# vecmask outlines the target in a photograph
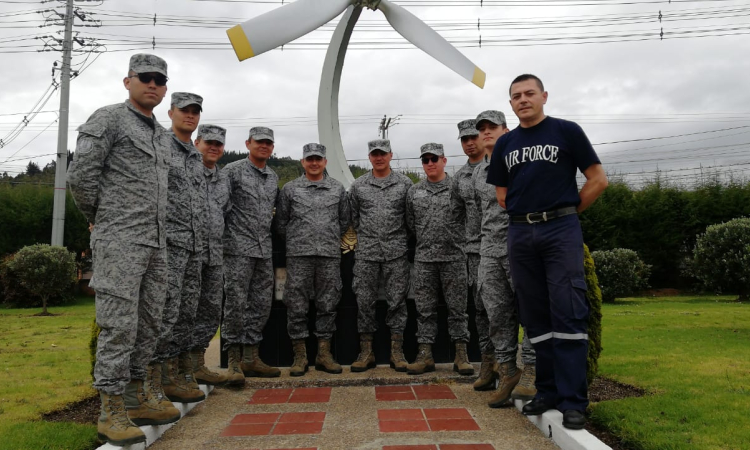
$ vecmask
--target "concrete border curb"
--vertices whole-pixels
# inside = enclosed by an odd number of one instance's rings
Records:
[[[529,420],[557,445],[563,450],[612,450],[612,448],[601,441],[586,430],[570,430],[562,426],[562,413],[554,409],[548,411],[541,415],[537,416],[526,416]],[[521,400],[514,400],[514,404],[519,411],[528,402]]]
[[[115,446],[108,443],[97,448],[97,450],[144,450],[158,439],[169,429],[177,423],[177,422],[171,424],[154,426],[142,426],[138,427],[145,433],[147,439],[146,443],[137,444],[124,447]],[[174,406],[181,412],[181,418],[188,414],[190,411],[203,402],[191,403],[181,403],[173,402]],[[214,388],[213,386],[199,385],[199,387],[207,397]]]

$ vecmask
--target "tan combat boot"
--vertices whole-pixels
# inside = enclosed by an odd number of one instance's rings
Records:
[[[364,333],[360,335],[360,352],[356,361],[351,364],[351,372],[363,372],[369,369],[376,367],[375,355],[372,349],[373,334],[369,333]]]
[[[492,408],[497,408],[510,405],[509,401],[511,397],[511,393],[521,378],[521,372],[516,366],[515,361],[505,363],[496,365],[498,374],[499,382],[497,390],[490,398],[488,405]]]
[[[418,354],[414,362],[407,365],[407,373],[411,375],[416,375],[425,373],[435,371],[435,362],[431,352],[431,344],[419,344]]]
[[[467,350],[465,342],[460,342],[456,341],[455,344],[455,355],[453,369],[454,372],[457,372],[461,375],[474,375],[474,368],[472,364],[468,360]]]
[[[259,345],[244,345],[241,367],[243,372],[246,377],[251,377],[272,378],[279,377],[281,372],[278,368],[269,366],[262,361],[259,355]]]
[[[495,389],[495,382],[497,375],[494,369],[496,362],[494,354],[482,354],[482,360],[478,379],[474,382],[473,387],[475,391],[486,391]]]
[[[307,357],[305,340],[303,339],[292,340],[294,356],[293,364],[290,368],[290,375],[295,377],[302,376],[307,372],[308,368],[308,362]]]
[[[194,366],[192,358],[190,352],[183,352],[178,355],[178,366],[179,368],[178,373],[181,378],[185,380],[186,385],[193,390],[200,390],[199,386],[197,382],[194,377]]]
[[[147,376],[145,382],[148,396],[153,398],[164,408],[174,408],[176,409],[172,402],[167,398],[162,386],[162,363],[155,362],[148,365],[147,368]]]
[[[318,370],[333,374],[338,374],[342,373],[342,368],[335,360],[332,355],[330,349],[330,340],[324,339],[318,339],[318,350],[315,361],[315,368]]]
[[[194,367],[194,376],[197,383],[201,384],[217,386],[224,385],[227,381],[227,375],[225,374],[214,372],[207,368],[205,364],[205,349],[196,348],[191,351]]]
[[[128,419],[128,415],[125,409],[124,400],[122,395],[109,395],[100,391],[101,406],[100,415],[97,425],[98,439],[116,446],[122,447],[132,445],[138,443],[146,442],[146,437],[144,433]]]
[[[227,381],[225,386],[230,387],[244,387],[246,380],[241,368],[241,348],[240,344],[234,344],[229,346],[227,351],[228,357],[228,362]]]
[[[178,365],[178,357],[167,359],[163,364],[162,373],[162,387],[165,394],[168,399],[173,402],[192,403],[201,401],[205,399],[204,393],[198,389],[191,389],[187,384],[184,377],[180,377]]]
[[[390,367],[399,372],[406,372],[408,364],[404,356],[403,349],[403,335],[399,334],[391,334],[391,346]]]
[[[162,406],[158,400],[152,395],[148,395],[146,386],[144,381],[134,379],[127,385],[123,397],[128,417],[136,426],[149,425],[162,425],[177,422],[181,416],[181,412],[172,406],[166,407]]]
[[[535,397],[537,390],[535,387],[535,364],[525,364],[522,373],[520,380],[511,393],[511,399],[531,400]]]

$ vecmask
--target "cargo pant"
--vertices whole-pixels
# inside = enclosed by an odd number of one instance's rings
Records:
[[[408,294],[410,274],[411,269],[406,255],[389,261],[379,262],[356,259],[353,271],[354,276],[353,283],[353,289],[356,296],[358,307],[358,333],[374,333],[377,329],[375,308],[378,295],[380,276],[383,278],[388,309],[386,317],[386,323],[392,334],[403,334],[406,325],[407,315],[406,298]]]
[[[257,345],[263,340],[262,332],[270,316],[273,298],[274,279],[272,262],[271,258],[264,259],[233,255],[224,255],[224,282],[226,297],[224,304],[224,319],[221,334],[224,339],[224,350],[228,349],[231,344]]]
[[[145,380],[146,368],[153,356],[159,334],[167,288],[166,249],[115,241],[97,240],[92,244],[93,262],[93,276],[89,286],[95,290],[96,321],[101,330],[98,338],[94,376],[94,388],[110,395],[121,395],[131,379]]]
[[[206,349],[218,330],[221,321],[222,311],[222,304],[224,289],[224,273],[222,265],[217,265],[211,266],[204,262],[201,275],[201,286],[200,297],[195,317],[194,327],[192,335],[192,348],[202,350]]]
[[[304,339],[309,336],[307,321],[307,315],[311,301],[315,302],[317,313],[315,327],[315,334],[319,339],[330,340],[336,330],[336,309],[341,297],[342,282],[340,268],[341,262],[340,258],[309,256],[286,257],[287,280],[284,290],[284,302],[287,308],[287,326],[289,335],[292,340]]]
[[[500,364],[508,362],[515,362],[518,348],[519,322],[516,301],[515,301],[508,257],[492,257],[482,256],[480,262],[478,274],[479,284],[478,294],[488,319],[488,334],[496,359]],[[535,352],[525,332],[522,344],[522,359],[524,364],[535,364]]]
[[[457,261],[441,262],[429,262],[415,261],[414,293],[417,312],[417,341],[421,344],[433,344],[437,336],[437,308],[439,293],[441,289],[448,308],[448,320],[449,334],[452,341],[469,343],[470,337],[468,328],[467,301],[467,274],[465,258]]]
[[[489,329],[489,320],[483,303],[479,294],[479,288],[480,280],[478,276],[478,271],[481,258],[479,254],[473,253],[467,253],[467,279],[469,290],[472,294],[472,298],[475,306],[475,323],[477,330],[479,347],[482,354],[494,354],[494,347],[490,338]]]
[[[182,351],[179,343],[185,338],[174,334],[176,332],[184,336],[185,332],[184,327],[177,327],[181,314],[189,315],[195,309],[200,289],[200,267],[203,254],[190,251],[180,247],[167,245],[168,280],[166,300],[159,336],[159,340],[152,362],[162,362],[175,357]]]
[[[587,288],[584,276],[582,231],[576,214],[535,224],[510,223],[508,235],[508,245],[511,271],[515,284],[520,317],[535,349],[537,358],[536,375],[537,398],[562,411],[570,409],[582,411],[588,406],[587,391],[588,321],[589,309],[586,293]]]

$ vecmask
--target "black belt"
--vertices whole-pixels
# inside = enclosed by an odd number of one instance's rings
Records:
[[[531,224],[540,222],[544,222],[569,215],[573,214],[577,214],[577,208],[573,206],[570,206],[546,212],[534,213],[529,213],[525,215],[518,215],[510,216],[510,221],[513,223],[527,223]]]

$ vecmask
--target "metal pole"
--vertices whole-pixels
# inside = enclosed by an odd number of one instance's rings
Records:
[[[74,18],[73,11],[74,0],[67,0],[65,19],[65,25],[63,45],[63,57],[61,75],[60,107],[59,114],[58,137],[53,214],[51,245],[56,246],[63,246],[65,213],[66,193],[67,151],[70,86],[72,38],[72,30]]]

